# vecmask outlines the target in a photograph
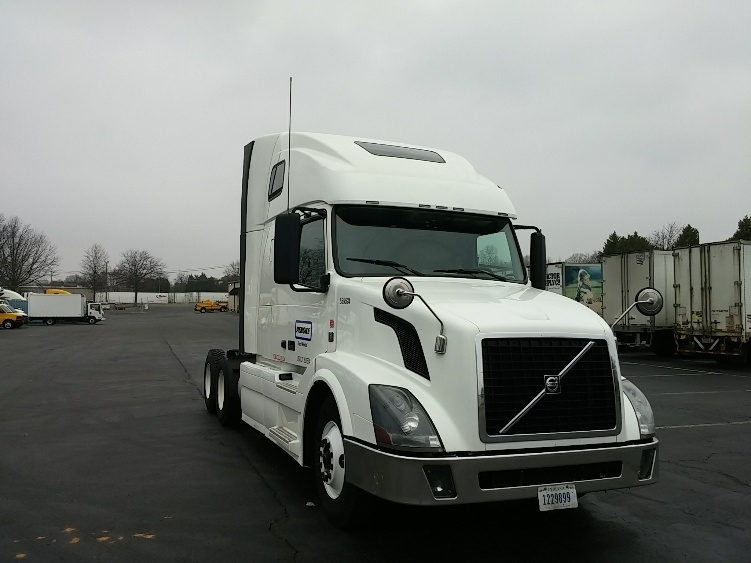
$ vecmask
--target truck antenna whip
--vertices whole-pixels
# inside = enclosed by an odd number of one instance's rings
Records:
[[[290,75],[289,84],[289,105],[288,128],[288,163],[287,180],[288,184],[287,197],[288,200],[287,211],[289,214],[290,202],[291,174],[291,125],[292,103],[292,78]]]

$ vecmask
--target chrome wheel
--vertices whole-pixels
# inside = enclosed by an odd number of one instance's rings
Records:
[[[217,401],[217,406],[220,411],[224,409],[225,399],[225,379],[223,370],[220,369],[218,372],[217,383],[217,393],[216,397]]]
[[[210,366],[207,361],[204,368],[204,397],[207,398],[211,397],[211,379]]]
[[[345,480],[345,472],[344,449],[342,435],[338,425],[332,421],[328,421],[324,427],[319,446],[319,460],[320,474],[324,489],[330,498],[334,499],[338,498],[342,491]]]

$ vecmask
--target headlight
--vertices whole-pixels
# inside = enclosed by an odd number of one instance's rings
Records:
[[[439,452],[443,450],[439,437],[432,423],[424,409],[417,399],[407,390],[396,387],[377,385],[369,385],[369,392],[371,411],[376,440],[379,445],[399,449],[408,449],[412,451],[424,451]]]
[[[621,387],[631,403],[635,411],[639,425],[641,436],[646,437],[654,436],[655,432],[655,425],[653,412],[648,400],[638,387],[626,379],[621,379]]]

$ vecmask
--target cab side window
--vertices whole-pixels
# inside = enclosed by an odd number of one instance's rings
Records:
[[[300,284],[312,288],[318,288],[321,284],[321,278],[325,273],[324,219],[317,218],[303,224],[301,228],[300,247],[300,265],[299,276]]]
[[[285,161],[281,161],[274,166],[271,171],[269,185],[268,198],[269,202],[279,196],[282,192],[284,180],[285,166]]]

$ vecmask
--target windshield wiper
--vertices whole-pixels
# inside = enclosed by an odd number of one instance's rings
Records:
[[[490,276],[495,279],[501,281],[507,281],[507,278],[493,273],[487,270],[481,269],[466,269],[460,268],[458,269],[439,269],[433,270],[433,272],[444,273],[469,274],[469,275],[484,274]]]
[[[415,275],[420,276],[424,276],[425,274],[400,263],[392,261],[386,260],[373,259],[357,258],[347,258],[347,260],[378,265],[388,266],[401,271],[401,273],[405,273],[400,270],[405,270]]]

